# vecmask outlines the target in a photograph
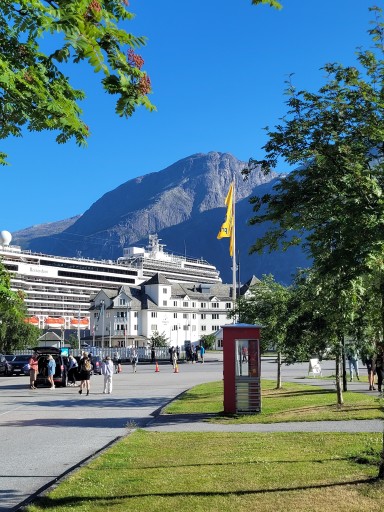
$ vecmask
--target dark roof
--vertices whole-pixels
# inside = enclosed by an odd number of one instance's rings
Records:
[[[158,285],[158,284],[162,285],[166,285],[171,286],[171,284],[165,276],[159,273],[158,273],[153,276],[147,281],[144,282],[143,285]]]

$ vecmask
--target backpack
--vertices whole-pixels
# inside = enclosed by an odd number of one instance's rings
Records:
[[[92,366],[89,360],[90,359],[86,359],[83,363],[83,369],[88,372],[92,370]]]

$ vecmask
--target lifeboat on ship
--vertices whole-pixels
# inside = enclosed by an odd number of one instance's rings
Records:
[[[52,327],[60,328],[64,326],[65,321],[64,318],[60,317],[55,318],[53,317],[47,317],[45,320],[45,325]]]
[[[71,322],[71,326],[76,327],[80,326],[80,327],[84,328],[88,327],[89,323],[89,322],[88,318],[84,317],[82,318],[72,318],[70,324]]]
[[[32,325],[38,326],[39,324],[39,319],[35,316],[31,317],[25,318],[25,322]]]

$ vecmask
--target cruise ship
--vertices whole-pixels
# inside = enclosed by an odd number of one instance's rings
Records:
[[[172,255],[164,251],[164,247],[156,235],[150,235],[147,249],[133,247],[124,249],[122,257],[118,261],[63,257],[22,250],[19,246],[11,245],[12,235],[7,231],[0,231],[0,261],[11,274],[11,286],[13,290],[23,292],[28,315],[28,321],[41,329],[51,329],[64,331],[81,329],[84,334],[89,334],[89,317],[90,297],[102,288],[117,289],[123,285],[139,285],[157,273],[162,273],[170,282],[221,283],[219,272],[215,267],[204,260]]]

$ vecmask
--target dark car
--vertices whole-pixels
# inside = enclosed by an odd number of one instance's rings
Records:
[[[25,355],[15,355],[12,360],[8,361],[11,367],[11,375],[25,375],[24,367],[25,369],[25,367],[29,362],[31,355],[27,355],[23,354]]]
[[[67,375],[68,358],[61,354],[61,349],[56,347],[38,347],[33,349],[38,357],[38,371],[37,378],[35,382],[35,386],[44,385],[50,385],[47,376],[47,356],[52,355],[56,363],[55,375],[53,379],[56,387],[56,385],[66,387],[68,384],[68,373]]]
[[[91,357],[92,369],[92,373],[101,375],[102,358],[99,356],[93,356]]]
[[[12,368],[11,367],[10,363],[4,355],[0,354],[0,374],[7,376],[7,375],[11,375]]]

